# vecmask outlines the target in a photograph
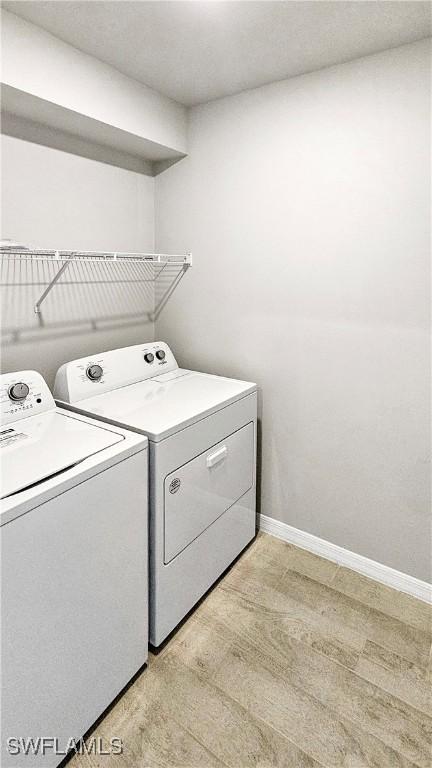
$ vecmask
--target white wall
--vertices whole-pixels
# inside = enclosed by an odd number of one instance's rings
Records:
[[[154,178],[6,136],[1,139],[2,156],[1,237],[17,239],[33,246],[53,248],[119,251],[154,251]],[[51,385],[57,368],[64,362],[89,353],[137,343],[153,338],[153,325],[141,323],[105,331],[72,332],[63,328],[57,337],[43,336],[30,343],[19,342],[2,346],[2,372],[31,368],[39,370]],[[19,301],[18,290],[13,301]]]
[[[190,116],[189,157],[156,178],[156,248],[194,251],[194,266],[168,304],[156,327],[156,336],[169,342],[185,366],[257,381],[262,391],[262,512],[294,526],[417,577],[430,580],[430,514],[427,455],[429,427],[428,359],[429,163],[429,48],[425,41],[193,108]]]

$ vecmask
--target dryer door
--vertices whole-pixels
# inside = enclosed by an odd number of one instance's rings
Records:
[[[230,507],[242,497],[253,485],[254,457],[254,426],[251,422],[166,477],[164,486],[165,508],[165,539],[164,562],[168,563],[195,539]]]

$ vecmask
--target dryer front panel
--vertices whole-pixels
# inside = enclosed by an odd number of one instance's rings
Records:
[[[166,477],[164,484],[165,533],[164,538],[164,563],[169,563],[252,487],[254,480],[254,424],[251,422],[196,457]]]

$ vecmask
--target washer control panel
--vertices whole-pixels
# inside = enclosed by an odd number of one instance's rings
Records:
[[[54,397],[60,401],[72,403],[92,397],[96,395],[156,377],[178,369],[178,365],[168,345],[163,342],[153,342],[146,344],[133,346],[97,354],[91,357],[72,361],[62,366],[57,373],[54,388]]]
[[[22,371],[0,375],[0,423],[4,425],[55,408],[55,402],[43,377],[35,371]]]

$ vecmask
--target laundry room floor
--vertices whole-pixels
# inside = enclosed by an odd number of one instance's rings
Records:
[[[70,768],[216,767],[247,768],[251,766],[302,768],[317,766],[352,768],[428,768],[432,765],[431,666],[431,606],[269,536],[261,534],[158,654],[151,654],[148,666],[91,734],[106,741],[115,736],[123,740],[125,754],[116,756],[76,756],[68,763]]]

